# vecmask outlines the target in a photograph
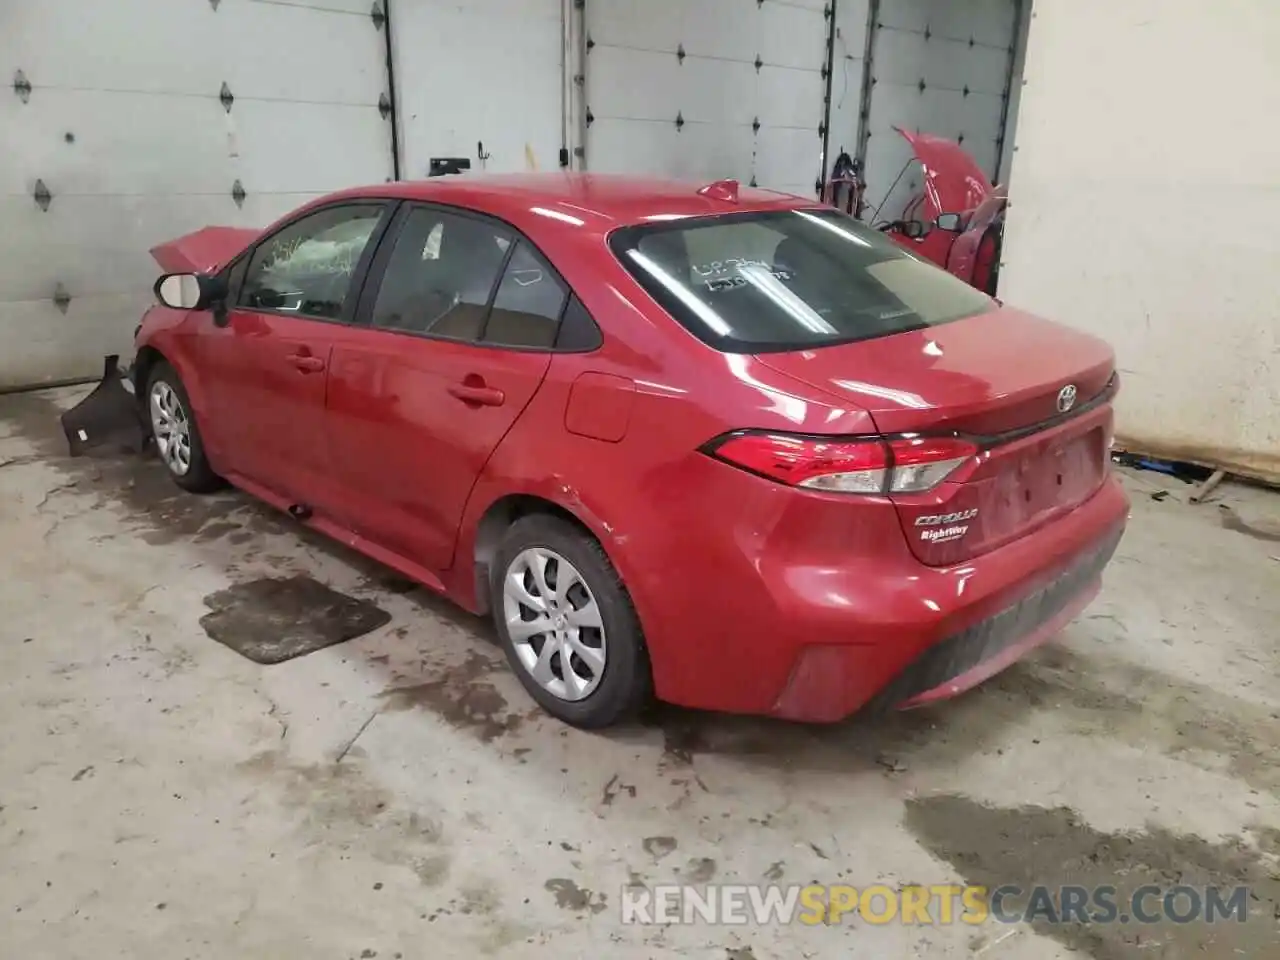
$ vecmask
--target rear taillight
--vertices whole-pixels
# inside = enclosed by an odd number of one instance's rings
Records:
[[[704,449],[717,459],[784,484],[821,491],[861,494],[918,493],[930,490],[949,477],[979,452],[976,445],[957,438],[900,437],[896,438],[830,438],[769,433],[737,433],[715,441]]]
[[[952,475],[979,453],[978,447],[971,442],[951,437],[932,438],[926,437],[892,439],[888,444],[894,460],[889,492],[898,493],[915,493],[930,490]]]

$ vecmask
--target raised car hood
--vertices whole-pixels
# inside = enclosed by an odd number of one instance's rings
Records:
[[[931,223],[940,213],[961,213],[975,209],[994,192],[993,186],[971,156],[956,142],[930,134],[913,133],[895,127],[911,146],[924,171],[926,201],[925,220]]]
[[[979,315],[928,328],[851,343],[807,350],[759,355],[760,362],[856,405],[870,413],[880,431],[890,433],[945,429],[987,435],[996,434],[1048,420],[1057,414],[1057,393],[1068,384],[1075,384],[1080,404],[1102,392],[1114,371],[1114,353],[1106,343],[1090,335],[1006,306]]]
[[[243,250],[260,234],[259,230],[217,226],[211,226],[152,247],[150,252],[161,268],[170,273],[212,273]]]

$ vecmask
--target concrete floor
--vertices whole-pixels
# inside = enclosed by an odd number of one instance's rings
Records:
[[[592,736],[542,717],[506,670],[488,627],[234,493],[204,499],[178,493],[153,460],[67,459],[55,418],[83,389],[0,398],[0,957],[265,958],[683,957],[728,960],[877,957],[1107,958],[1280,956],[1273,913],[1280,898],[1280,542],[1275,542],[1280,496],[1230,484],[1208,505],[1187,504],[1190,487],[1149,472],[1125,476],[1134,497],[1133,521],[1097,603],[1056,642],[960,701],[881,722],[815,728],[657,708],[643,725]],[[626,883],[671,881],[877,883],[1115,882],[1116,876],[1254,885],[1256,898],[1247,925],[1119,927],[1037,932],[1022,926],[622,927],[616,903]],[[368,636],[272,667],[253,663],[210,639],[200,625],[207,596],[238,582],[301,573],[383,608],[392,622]]]

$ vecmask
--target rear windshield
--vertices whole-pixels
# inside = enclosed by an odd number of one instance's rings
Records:
[[[948,273],[898,247],[884,235],[835,210],[818,209],[693,218],[625,228],[610,235],[611,250],[646,289],[672,316],[700,339],[725,353],[761,353],[856,341],[945,323],[993,309],[993,300]]]

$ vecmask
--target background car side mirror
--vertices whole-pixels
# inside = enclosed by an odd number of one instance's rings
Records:
[[[157,300],[163,305],[172,309],[193,310],[205,310],[224,300],[227,294],[227,285],[220,277],[189,273],[172,273],[161,276],[156,282],[153,289]]]
[[[960,214],[956,213],[943,213],[938,216],[935,221],[936,228],[948,232],[960,232],[962,228],[962,219]]]
[[[927,231],[924,223],[918,220],[906,220],[902,222],[901,231],[906,238],[915,239],[921,239],[926,235]]]

